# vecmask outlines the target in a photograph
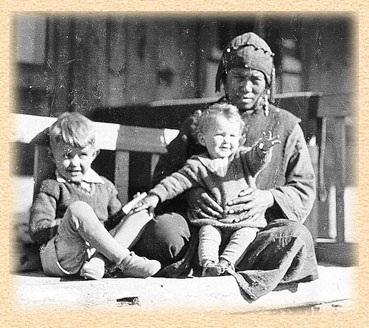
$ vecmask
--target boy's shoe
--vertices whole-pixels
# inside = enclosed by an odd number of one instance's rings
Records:
[[[90,260],[85,262],[82,267],[80,271],[80,276],[86,279],[91,280],[97,280],[103,278],[105,271],[105,262],[104,258],[99,256],[95,256],[90,259]]]
[[[161,268],[160,262],[156,260],[150,260],[144,257],[137,256],[134,252],[130,252],[130,254],[124,258],[120,264],[116,265],[115,268],[120,270],[124,276],[128,277],[145,278],[155,275]]]
[[[202,274],[203,277],[210,277],[219,276],[222,272],[221,273],[221,269],[219,266],[215,261],[211,260],[206,260],[206,262],[201,266],[203,267]]]

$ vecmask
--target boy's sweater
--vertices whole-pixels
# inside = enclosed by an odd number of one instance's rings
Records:
[[[76,184],[68,182],[61,182],[54,178],[44,180],[32,206],[30,221],[30,235],[33,241],[40,245],[44,244],[54,236],[69,205],[76,201],[83,201],[90,205],[101,222],[109,230],[118,224],[123,215],[121,211],[122,205],[117,196],[118,192],[112,182],[101,176],[103,183],[91,183],[91,190],[87,191]]]

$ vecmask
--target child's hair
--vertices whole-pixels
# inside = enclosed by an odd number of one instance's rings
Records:
[[[53,123],[49,128],[50,141],[50,145],[55,144],[62,142],[70,145],[76,147],[84,148],[88,145],[95,144],[95,128],[93,122],[80,113],[74,112],[65,112],[59,116],[56,122]]]
[[[215,117],[219,115],[222,115],[230,121],[239,123],[241,131],[243,131],[245,124],[237,108],[233,105],[226,103],[217,103],[210,106],[203,111],[199,116],[197,120],[197,134],[201,133],[205,134],[211,121],[210,118]]]

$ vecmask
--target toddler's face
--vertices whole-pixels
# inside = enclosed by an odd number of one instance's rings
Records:
[[[235,153],[239,146],[241,137],[241,127],[239,122],[230,121],[222,115],[218,115],[210,118],[211,120],[208,125],[206,133],[203,134],[199,133],[199,140],[202,145],[206,147],[209,154],[211,158],[221,158],[228,157]]]
[[[69,182],[80,183],[83,177],[87,171],[91,168],[91,164],[96,157],[98,153],[98,151],[93,145],[89,145],[84,148],[74,147],[65,143],[61,142],[56,145],[52,145],[51,147],[54,163],[56,164],[56,168],[60,175]]]

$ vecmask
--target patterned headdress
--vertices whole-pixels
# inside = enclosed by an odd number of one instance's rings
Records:
[[[267,83],[273,90],[275,81],[275,73],[273,61],[274,54],[266,42],[255,33],[249,32],[236,37],[229,43],[224,51],[218,67],[216,78],[216,91],[220,91],[220,84],[224,80],[227,73],[231,68],[242,67],[259,70],[264,74]]]

